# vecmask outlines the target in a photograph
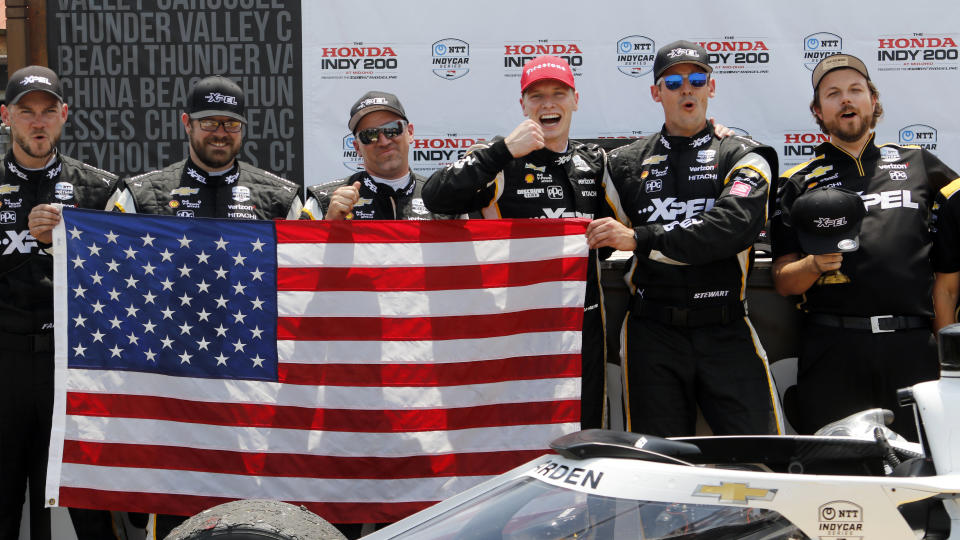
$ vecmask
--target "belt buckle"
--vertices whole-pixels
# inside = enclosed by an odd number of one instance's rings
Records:
[[[886,330],[880,329],[879,324],[880,319],[884,319],[888,318],[891,319],[895,316],[892,315],[881,315],[877,316],[870,316],[870,325],[872,333],[887,333],[896,331],[894,329],[890,329]]]

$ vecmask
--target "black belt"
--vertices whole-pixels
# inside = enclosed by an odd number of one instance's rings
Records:
[[[17,334],[4,332],[0,331],[0,350],[8,350],[22,352],[52,352],[54,349],[54,342],[53,333],[31,334]]]
[[[819,313],[809,313],[806,318],[810,323],[830,327],[859,330],[868,330],[874,333],[880,333],[893,332],[898,330],[926,328],[930,329],[932,325],[930,318],[918,316],[905,316],[881,315],[866,317],[844,316]]]
[[[634,295],[632,303],[631,314],[641,317],[653,319],[666,324],[685,327],[697,327],[728,324],[742,317],[746,314],[744,303],[728,304],[698,308],[679,308],[674,306],[662,305],[643,300]]]

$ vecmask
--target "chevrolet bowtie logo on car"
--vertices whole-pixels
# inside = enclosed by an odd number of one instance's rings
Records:
[[[743,504],[753,500],[769,501],[773,500],[777,490],[775,489],[751,488],[747,483],[735,483],[721,482],[720,485],[709,485],[703,484],[699,485],[692,495],[706,497],[718,497],[720,502],[731,502]]]

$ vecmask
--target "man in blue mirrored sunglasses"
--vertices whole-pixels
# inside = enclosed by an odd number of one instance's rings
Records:
[[[651,97],[663,107],[665,121],[660,133],[609,153],[607,196],[617,213],[590,223],[586,234],[591,248],[612,247],[635,254],[630,276],[632,297],[623,337],[624,396],[628,430],[664,437],[694,435],[698,407],[715,435],[781,433],[782,416],[769,374],[766,355],[746,314],[745,287],[752,246],[768,215],[770,182],[777,171],[777,156],[773,149],[742,136],[718,137],[707,115],[707,102],[716,92],[707,53],[699,44],[680,40],[661,48],[655,56]]]

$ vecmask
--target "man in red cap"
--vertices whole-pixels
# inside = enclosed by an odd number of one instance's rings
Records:
[[[604,199],[600,185],[606,160],[603,150],[598,145],[569,140],[570,123],[579,101],[573,72],[566,60],[555,56],[539,56],[524,65],[521,81],[520,105],[526,118],[505,138],[499,136],[471,148],[462,159],[434,173],[423,188],[423,199],[427,209],[434,213],[453,214],[479,213],[484,218],[531,218],[594,217]],[[598,428],[605,425],[605,343],[597,255],[591,250],[586,289],[582,352],[581,424],[583,428]]]

